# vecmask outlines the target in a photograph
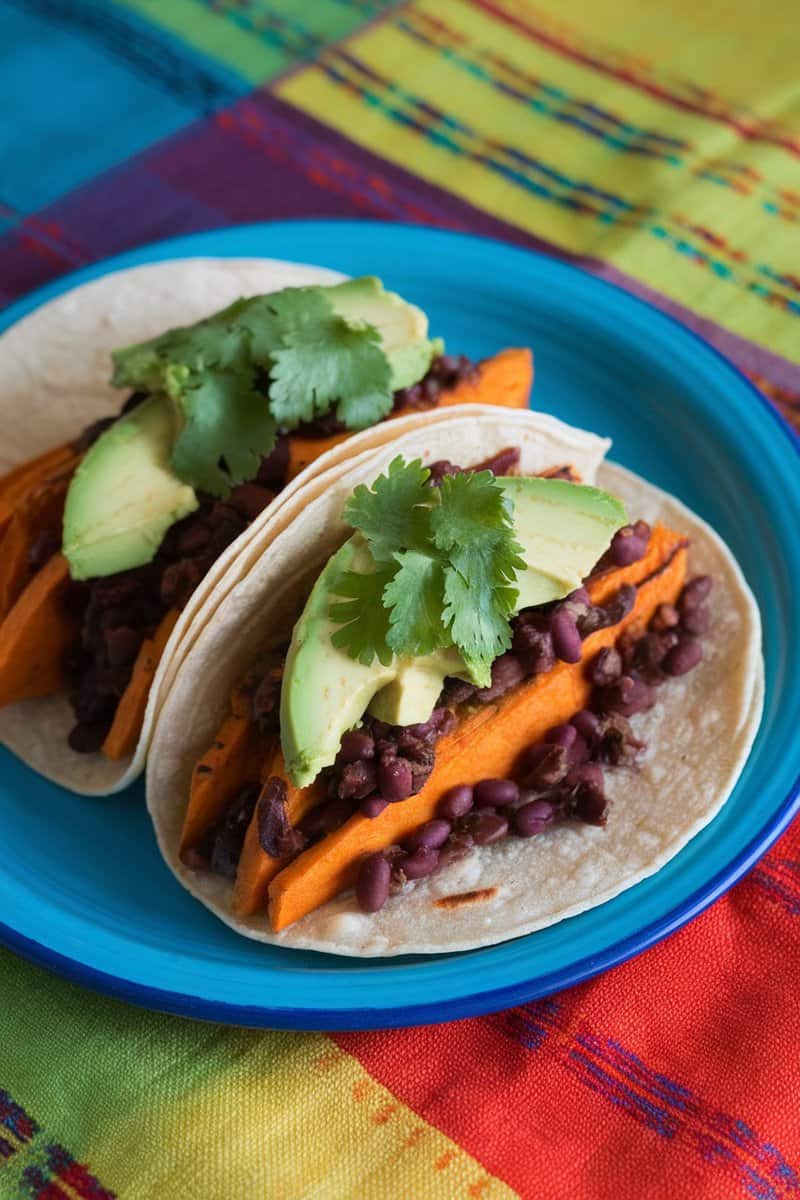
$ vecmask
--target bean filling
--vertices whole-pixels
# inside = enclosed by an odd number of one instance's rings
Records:
[[[703,659],[701,636],[710,626],[710,610],[704,605],[713,584],[709,576],[698,576],[685,585],[677,607],[659,606],[645,634],[637,638],[622,634],[616,647],[603,650],[587,666],[587,676],[593,685],[589,707],[575,714],[568,723],[552,727],[541,741],[530,746],[521,757],[515,778],[482,780],[476,784],[454,786],[440,799],[436,818],[425,823],[397,845],[363,859],[355,888],[359,907],[366,913],[378,912],[390,895],[402,891],[409,882],[428,876],[468,854],[476,846],[489,845],[509,837],[526,838],[537,836],[558,823],[571,820],[603,826],[607,818],[605,773],[609,768],[634,767],[646,744],[634,735],[628,718],[654,706],[657,688],[673,677],[689,672]],[[623,541],[625,555],[631,551],[627,541]]]
[[[67,736],[70,747],[81,754],[99,751],[111,727],[120,700],[131,679],[135,661],[144,641],[153,635],[161,621],[172,608],[182,608],[217,558],[246,528],[286,484],[289,461],[289,437],[280,435],[272,452],[263,457],[255,480],[236,486],[225,501],[201,494],[199,508],[169,530],[152,564],[72,586],[67,602],[82,621],[79,638],[66,655],[65,668],[76,724]],[[394,408],[428,408],[438,405],[443,392],[472,376],[477,368],[466,356],[443,355],[434,360],[424,378],[412,387],[395,392]],[[31,550],[31,566],[37,570],[60,546],[60,530],[44,530]],[[299,427],[295,433],[304,437],[323,437],[345,430],[332,414]],[[72,445],[78,452],[88,449],[116,418],[104,418],[90,425]],[[133,410],[148,397],[145,393],[133,393],[125,402],[120,415]],[[398,767],[396,789],[402,785],[404,767]]]

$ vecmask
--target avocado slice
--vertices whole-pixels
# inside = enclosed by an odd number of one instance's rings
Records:
[[[420,308],[403,300],[398,294],[385,290],[380,279],[372,276],[362,276],[324,289],[337,314],[352,325],[372,325],[380,334],[382,348],[390,363],[392,391],[408,387],[420,380],[426,373],[434,355],[442,351],[443,343],[440,339],[428,340],[428,317]]]
[[[333,588],[341,570],[371,571],[372,559],[360,534],[355,535],[331,558],[316,583],[294,631],[286,663],[281,699],[281,738],[287,770],[296,786],[305,786],[335,760],[342,734],[359,722],[365,711],[391,724],[423,723],[430,716],[446,675],[470,679],[469,672],[455,647],[412,660],[393,658],[388,667],[374,660],[370,667],[358,662],[330,642],[336,627],[327,614],[335,594]],[[514,500],[514,529],[528,566],[518,579],[518,609],[558,600],[577,588],[607,547],[614,532],[628,521],[625,507],[618,499],[593,487],[552,479],[510,477],[497,480]]]
[[[63,549],[74,580],[109,575],[151,562],[170,526],[199,507],[194,489],[179,480],[169,465],[175,436],[175,416],[169,399],[155,395],[121,418],[100,436],[84,457],[70,484],[66,501],[63,526]]]

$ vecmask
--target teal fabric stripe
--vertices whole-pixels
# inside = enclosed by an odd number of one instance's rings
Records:
[[[208,113],[232,103],[249,90],[249,84],[232,69],[209,58],[124,7],[96,0],[0,0],[0,111],[5,115],[0,127],[0,231],[20,215],[28,214]]]

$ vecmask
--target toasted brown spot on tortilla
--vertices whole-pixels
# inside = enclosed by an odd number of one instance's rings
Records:
[[[477,903],[488,900],[496,893],[498,889],[494,887],[474,890],[468,892],[446,896],[434,901],[437,907],[452,909],[468,904]]]

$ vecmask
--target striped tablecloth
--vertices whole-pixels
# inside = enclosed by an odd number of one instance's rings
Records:
[[[65,272],[141,243],[200,229],[278,217],[340,215],[420,222],[498,236],[572,258],[675,314],[743,367],[800,428],[800,11],[795,0],[759,5],[738,0],[408,0],[0,0],[0,306]],[[0,1196],[44,1200],[126,1198],[439,1200],[523,1196],[535,1200],[754,1196],[766,1200],[800,1195],[797,993],[800,956],[800,834],[790,831],[746,881],[674,938],[604,977],[559,996],[491,1017],[401,1032],[336,1035],[248,1032],[153,1015],[81,991],[3,952],[0,956]]]

